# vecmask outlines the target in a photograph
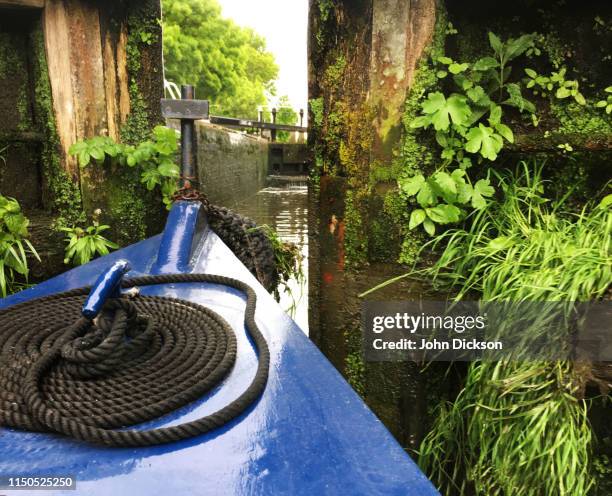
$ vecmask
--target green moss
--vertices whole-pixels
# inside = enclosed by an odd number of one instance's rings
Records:
[[[126,178],[128,181],[123,181],[109,190],[109,197],[108,201],[109,215],[113,222],[112,228],[115,241],[120,245],[124,246],[134,242],[145,238],[147,234],[147,228],[146,221],[149,210],[148,206],[141,195],[135,194],[133,188],[129,185],[134,182],[134,178]]]
[[[345,56],[342,54],[337,57],[336,61],[332,65],[328,66],[325,72],[324,77],[324,83],[330,87],[338,86],[341,82],[346,66],[347,62]]]
[[[150,131],[149,114],[147,105],[142,95],[136,82],[132,81],[129,86],[130,104],[130,113],[121,129],[121,142],[128,144],[136,144],[146,140]]]
[[[358,328],[345,330],[343,334],[347,352],[344,363],[344,376],[356,392],[363,397],[365,394],[365,374],[366,368],[362,353],[363,343],[361,330]]]
[[[592,105],[580,105],[574,102],[567,102],[563,100],[554,99],[551,103],[551,112],[559,122],[559,126],[556,131],[562,134],[603,135],[612,135],[612,115],[607,114],[600,109],[596,108]]]
[[[29,105],[30,101],[30,97],[28,93],[29,82],[28,69],[26,65],[27,55],[27,48],[22,41],[21,35],[13,33],[2,32],[0,35],[0,80],[4,80],[3,83],[10,87],[11,92],[16,90],[17,96],[14,109],[3,109],[11,111],[11,115],[5,115],[5,118],[16,119],[16,130],[23,131],[31,130],[33,126],[32,118]]]
[[[137,10],[128,18],[128,41],[126,49],[128,75],[129,79],[130,113],[120,133],[122,142],[130,144],[134,144],[144,141],[148,138],[152,125],[149,107],[138,84],[138,80],[141,76],[142,65],[141,61],[142,50],[157,41],[160,20],[150,14],[148,16]]]
[[[345,226],[345,259],[347,268],[355,268],[367,263],[368,245],[368,238],[367,233],[364,227],[362,212],[367,211],[364,207],[365,199],[363,193],[359,194],[353,190],[349,190],[346,195],[345,202],[345,212],[344,216]]]
[[[25,80],[20,87],[19,91],[19,95],[17,101],[17,110],[19,118],[18,130],[22,131],[26,131],[31,130],[33,126],[33,122],[31,117],[29,105],[30,103],[30,98],[28,94],[28,89],[27,80]]]
[[[44,181],[43,196],[43,202],[46,208],[59,214],[55,225],[61,226],[77,224],[85,218],[82,206],[81,193],[77,182],[66,173],[61,164],[60,153],[60,144],[53,109],[53,102],[45,52],[44,35],[40,25],[31,34],[31,44],[34,54],[33,61],[35,113],[42,125],[45,138],[42,144],[41,162]]]
[[[326,35],[326,25],[330,19],[331,14],[335,8],[333,0],[318,0],[319,16],[318,15],[319,24],[318,28],[315,34],[315,38],[317,42],[317,47],[320,51],[324,47],[325,43]]]
[[[135,145],[149,139],[152,128],[156,123],[148,103],[139,84],[143,77],[142,56],[148,48],[158,41],[159,19],[136,7],[128,19],[127,67],[129,80],[130,113],[120,131],[120,138],[123,143]],[[159,228],[151,221],[152,217],[160,221],[161,203],[158,197],[145,190],[136,171],[130,169],[118,171],[118,180],[110,182],[107,199],[109,211],[106,213],[111,221],[114,238],[119,245],[126,245],[145,238],[148,233],[148,226]]]
[[[323,169],[323,160],[319,152],[315,151],[315,157],[314,162],[311,168],[309,173],[310,181],[312,185],[314,193],[317,194],[320,192],[320,182]]]
[[[370,197],[368,220],[369,218],[368,231],[368,260],[371,262],[383,262],[392,263],[396,261],[399,255],[399,249],[401,242],[401,224],[398,220],[398,214],[394,211],[395,205],[387,205],[387,203],[392,203],[398,196],[396,190],[392,190],[385,193],[381,191],[374,191]]]
[[[354,352],[346,356],[345,363],[345,375],[348,382],[359,395],[363,397],[365,394],[365,364],[360,352]]]
[[[323,98],[319,97],[320,98],[310,99],[309,101],[309,105],[312,116],[313,121],[313,125],[315,129],[320,129],[323,123],[324,115],[323,116],[324,109],[324,105]]]

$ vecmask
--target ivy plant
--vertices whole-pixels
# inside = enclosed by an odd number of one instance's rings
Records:
[[[163,126],[156,126],[153,131],[150,139],[135,146],[118,143],[108,136],[98,136],[72,144],[69,152],[77,157],[81,168],[87,167],[94,161],[100,164],[107,163],[117,163],[123,166],[136,167],[140,170],[142,183],[150,190],[160,188],[165,205],[170,208],[172,202],[171,198],[177,187],[176,183],[179,176],[179,166],[174,162],[178,147],[176,131]]]
[[[400,189],[405,197],[413,197],[421,208],[411,212],[409,228],[413,229],[421,225],[431,235],[435,234],[437,224],[447,224],[457,222],[465,216],[467,208],[481,209],[486,205],[486,199],[495,193],[488,179],[482,179],[473,184],[466,171],[475,163],[494,162],[506,142],[514,142],[513,132],[503,121],[503,107],[510,106],[529,114],[535,114],[535,105],[523,97],[521,83],[509,81],[512,69],[509,63],[533,47],[534,35],[529,34],[503,42],[491,31],[488,36],[492,54],[471,62],[460,62],[446,56],[439,57],[434,61],[437,66],[436,76],[441,80],[447,80],[452,90],[448,93],[437,91],[428,93],[421,103],[421,113],[409,124],[412,128],[432,129],[435,133],[435,139],[442,149],[440,167],[428,178],[420,174],[400,180]]]
[[[29,235],[28,231],[29,221],[22,213],[20,205],[17,200],[0,195],[0,292],[4,298],[17,288],[17,278],[20,276],[27,281],[29,270],[27,257],[28,253],[40,261],[39,256],[30,241],[27,239]]]

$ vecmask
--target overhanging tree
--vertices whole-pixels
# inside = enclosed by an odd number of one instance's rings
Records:
[[[275,95],[274,81],[278,75],[278,69],[272,53],[266,51],[265,40],[251,29],[239,26],[232,21],[221,16],[221,8],[216,0],[163,0],[164,54],[166,79],[179,84],[186,83],[195,84],[198,98],[210,99],[212,113],[240,117],[257,118],[257,108],[266,105],[268,95]]]

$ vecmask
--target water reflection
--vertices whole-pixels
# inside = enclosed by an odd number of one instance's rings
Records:
[[[302,255],[302,270],[306,279],[301,285],[294,279],[288,282],[289,291],[282,292],[280,304],[294,319],[301,328],[308,334],[308,296],[307,292],[308,284],[307,278],[308,274],[308,191],[306,178],[297,177],[287,178],[280,176],[270,178],[270,186],[260,191],[256,194],[237,203],[233,208],[237,212],[253,219],[260,225],[268,225],[276,231],[281,239],[296,244]]]

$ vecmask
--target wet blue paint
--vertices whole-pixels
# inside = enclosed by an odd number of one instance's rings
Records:
[[[93,320],[99,314],[107,300],[112,297],[118,297],[121,293],[121,283],[124,275],[131,270],[131,266],[127,260],[118,260],[101,274],[94,284],[91,291],[82,308],[82,315],[88,319]]]

